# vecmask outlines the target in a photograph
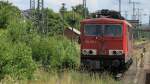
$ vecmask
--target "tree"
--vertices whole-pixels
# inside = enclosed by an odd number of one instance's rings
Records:
[[[81,15],[77,13],[72,11],[68,11],[66,15],[65,13],[65,20],[68,25],[74,28],[79,29],[80,29],[80,21],[83,19]]]
[[[66,23],[61,19],[63,18],[61,18],[59,13],[55,13],[53,10],[49,9],[45,9],[45,11],[47,14],[47,24],[48,30],[47,30],[50,36],[57,35],[62,35],[63,33],[63,26],[66,26]]]
[[[52,36],[57,35],[62,35],[63,33],[63,25],[67,25],[66,24],[61,17],[60,13],[56,13],[52,10],[47,8],[44,8],[42,12],[44,12],[43,15],[43,19],[44,25],[41,27],[43,28],[42,31],[43,29],[45,33],[42,34],[44,35],[48,35]],[[34,21],[37,21],[35,19],[27,18],[33,22],[34,23],[32,23],[35,28],[35,30],[37,30],[38,31],[37,24],[38,23]],[[35,12],[38,10],[33,10],[35,11],[29,11],[31,12]],[[32,15],[32,13],[28,13],[30,14],[31,17]],[[37,32],[39,33],[41,32],[39,32]]]
[[[67,7],[66,9],[64,3],[61,9],[60,7],[60,10],[59,10],[62,17],[63,22],[67,23],[67,25],[77,29],[80,29],[80,22],[84,17],[84,10],[86,10],[86,15],[89,15],[89,12],[87,7],[86,9],[82,6],[84,5],[80,5],[82,4],[72,7],[72,10],[71,11],[67,11]]]
[[[12,4],[6,2],[0,1],[0,28],[6,28],[9,24],[11,20],[15,17],[15,18],[18,17],[16,18],[21,18],[21,14],[19,9],[17,7],[13,6],[12,5]]]
[[[83,17],[84,17],[84,9],[86,12],[87,17],[89,15],[89,11],[88,8],[83,8],[85,7],[81,4],[78,5],[74,7],[73,6],[73,11],[74,11],[79,14]]]

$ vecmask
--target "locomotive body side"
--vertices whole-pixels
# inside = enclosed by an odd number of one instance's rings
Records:
[[[95,19],[88,19],[81,22],[81,37],[80,35],[81,41],[81,64],[91,69],[95,69],[112,68],[117,68],[121,69],[125,67],[127,65],[125,64],[130,64],[131,56],[131,52],[129,52],[132,48],[132,38],[129,38],[129,34],[132,33],[127,31],[130,30],[131,25],[124,20],[120,20],[107,18],[97,18]],[[112,35],[108,35],[110,34],[114,34],[114,36]]]

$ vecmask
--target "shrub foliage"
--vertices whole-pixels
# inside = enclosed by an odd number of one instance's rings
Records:
[[[76,46],[76,43],[73,43],[64,37],[60,36],[53,36],[56,34],[62,34],[59,32],[63,31],[60,29],[62,25],[61,20],[58,15],[57,13],[57,17],[55,17],[53,12],[49,10],[49,18],[50,18],[52,15],[53,19],[49,19],[48,23],[49,27],[55,27],[49,32],[51,32],[50,36],[44,36],[40,34],[39,34],[35,31],[31,31],[35,28],[34,27],[30,20],[28,20],[21,15],[21,11],[16,7],[9,3],[0,1],[0,40],[0,80],[4,78],[7,74],[8,75],[15,79],[21,79],[32,78],[32,76],[37,68],[42,65],[42,67],[47,69],[50,70],[55,68],[56,69],[60,69],[73,66],[77,66],[79,63],[79,53]],[[57,25],[55,24],[60,23]]]
[[[46,67],[49,67],[50,69],[55,68],[67,68],[73,66],[77,66],[79,63],[79,53],[75,45],[75,43],[72,43],[68,40],[67,39],[60,36],[56,37],[52,37],[42,38],[38,37],[32,41],[33,43],[31,44],[33,55],[33,59],[39,63]]]

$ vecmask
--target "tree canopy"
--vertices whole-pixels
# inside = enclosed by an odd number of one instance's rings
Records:
[[[89,12],[88,9],[83,7],[84,6],[80,4],[71,8],[73,9],[69,11],[64,7],[63,5],[61,9],[60,7],[60,13],[64,20],[67,24],[69,26],[73,27],[77,29],[80,29],[80,22],[83,18],[84,20],[84,9],[86,11],[86,15],[89,16]],[[62,9],[64,13],[63,14],[62,16],[62,11],[61,13]]]
[[[0,15],[0,28],[6,28],[10,23],[12,19],[17,18],[21,18],[21,14],[19,9],[17,7],[13,6],[12,5],[12,4],[6,2],[0,1],[0,12],[1,10]]]

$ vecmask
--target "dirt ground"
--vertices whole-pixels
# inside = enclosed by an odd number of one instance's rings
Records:
[[[133,63],[127,72],[126,72],[122,81],[122,84],[147,84],[145,83],[146,81],[146,73],[149,72],[150,72],[150,51],[149,53],[150,49],[150,44],[148,43],[146,44],[140,45],[141,48],[136,48],[133,53],[134,53],[134,61]],[[146,49],[146,51],[143,55],[142,51],[143,53],[143,48],[141,47],[145,47]]]

